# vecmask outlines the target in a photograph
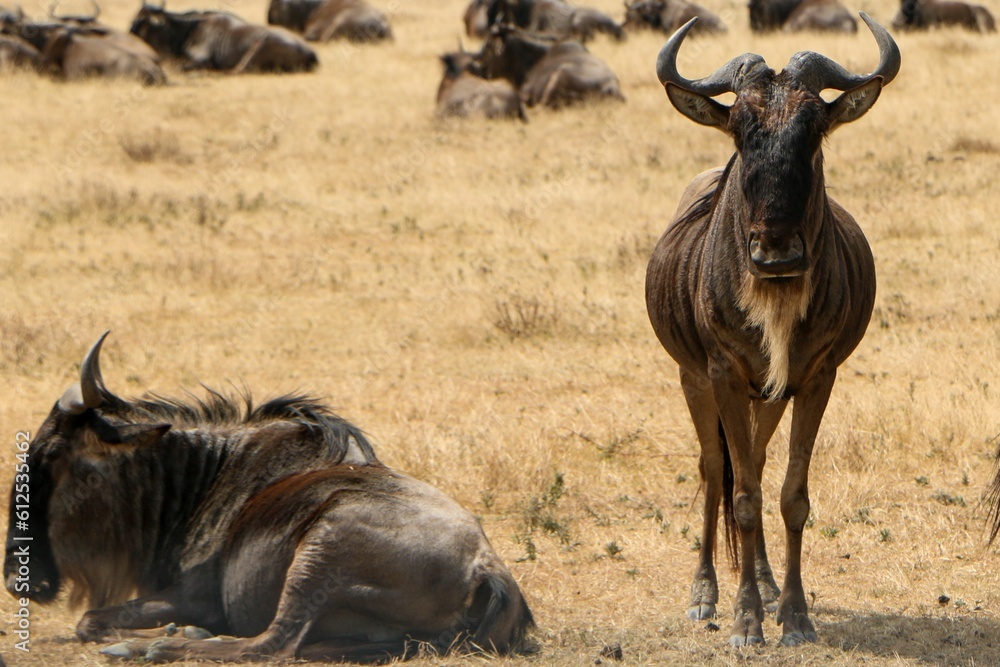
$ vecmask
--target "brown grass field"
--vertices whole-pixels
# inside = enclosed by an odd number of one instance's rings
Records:
[[[765,621],[766,647],[742,651],[725,647],[735,578],[720,561],[720,633],[684,618],[701,525],[696,445],[673,363],[658,344],[646,318],[642,284],[648,255],[692,176],[729,158],[732,141],[675,113],[652,71],[663,35],[636,34],[620,45],[600,38],[590,47],[619,73],[628,101],[560,111],[529,110],[530,122],[441,122],[432,117],[440,54],[456,44],[464,0],[376,3],[392,14],[396,42],[374,47],[318,46],[322,67],[312,75],[231,77],[170,71],[170,86],[144,89],[119,80],[64,84],[25,73],[0,77],[0,185],[0,368],[6,389],[0,405],[0,482],[12,480],[16,432],[34,430],[77,373],[82,354],[104,329],[113,330],[103,357],[107,385],[123,396],[248,385],[260,398],[299,389],[316,392],[371,435],[384,462],[439,486],[475,513],[521,584],[537,617],[540,652],[532,656],[420,658],[415,665],[598,665],[604,645],[621,644],[624,665],[1000,665],[1000,557],[986,545],[985,511],[977,505],[991,478],[1000,437],[1000,114],[1000,38],[953,31],[898,36],[904,68],[867,117],[834,133],[825,150],[830,192],[858,218],[873,247],[880,281],[875,313],[865,339],[841,371],[812,462],[812,513],[804,545],[804,578],[821,641],[795,650],[780,647],[773,617]],[[743,51],[761,52],[776,69],[798,50],[818,50],[856,71],[871,71],[878,57],[872,36],[752,35],[741,0],[710,3],[732,28],[726,37],[689,41],[680,57],[681,72],[698,77]],[[73,638],[80,611],[68,609],[64,597],[51,607],[32,606],[30,653],[14,650],[14,599],[0,601],[0,650],[9,665],[104,665],[109,661]],[[766,531],[780,582],[784,533],[776,504],[787,451],[787,416],[773,443],[764,482]],[[222,7],[262,22],[264,0],[170,1],[172,9]],[[105,2],[102,20],[127,28],[136,2]],[[887,25],[896,7],[889,0],[866,1],[862,8]],[[621,17],[618,0],[591,3]]]

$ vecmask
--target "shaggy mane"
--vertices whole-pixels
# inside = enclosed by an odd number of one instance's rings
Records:
[[[189,393],[185,399],[166,397],[153,393],[141,399],[124,400],[108,392],[103,393],[104,402],[100,411],[131,422],[167,422],[176,427],[199,428],[260,425],[273,422],[286,421],[322,431],[326,441],[335,446],[344,446],[350,436],[356,439],[368,459],[377,460],[371,445],[360,429],[336,414],[316,397],[306,394],[286,394],[257,405],[248,389],[239,390],[234,394],[227,394],[203,385],[206,394],[204,398]]]

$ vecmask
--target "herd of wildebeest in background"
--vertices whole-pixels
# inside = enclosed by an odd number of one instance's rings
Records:
[[[226,11],[168,11],[164,6],[142,5],[127,33],[100,21],[97,0],[87,15],[61,15],[55,0],[44,18],[26,16],[20,7],[0,8],[0,71],[26,67],[67,80],[93,76],[128,77],[146,84],[164,84],[167,80],[162,64],[171,60],[184,70],[204,69],[225,72],[306,72],[316,68],[320,60],[310,43],[340,40],[369,44],[394,39],[389,16],[364,0],[270,0],[266,27]],[[559,0],[472,0],[461,18],[468,36],[484,41],[479,51],[458,50],[442,54],[443,76],[437,94],[438,116],[485,116],[491,118],[526,118],[525,108],[538,105],[555,108],[594,98],[626,99],[613,68],[589,52],[584,43],[599,36],[622,41],[633,30],[657,30],[669,35],[693,17],[699,18],[692,35],[724,34],[728,26],[711,10],[685,0],[626,0],[622,21],[598,10]],[[839,0],[749,0],[749,26],[755,31],[798,31],[857,32],[857,20]],[[896,29],[923,29],[939,26],[958,26],[983,33],[996,31],[994,18],[986,7],[957,0],[903,0],[891,25]]]

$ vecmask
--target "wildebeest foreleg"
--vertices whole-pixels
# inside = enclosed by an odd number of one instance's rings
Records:
[[[733,510],[735,522],[739,531],[740,571],[740,582],[734,605],[734,625],[729,644],[740,646],[764,643],[762,624],[764,611],[756,578],[755,558],[758,544],[757,540],[762,504],[762,496],[754,459],[753,436],[751,426],[750,401],[747,395],[746,380],[724,363],[712,361],[709,369],[713,390],[725,432],[733,470]]]
[[[786,409],[787,401],[768,402],[757,398],[751,402],[751,414],[754,436],[754,460],[758,481],[762,480],[763,471],[766,461],[766,448]],[[780,593],[767,557],[762,517],[758,516],[755,564],[756,578],[763,603],[766,609],[772,612],[776,610]]]
[[[718,410],[709,384],[681,369],[681,383],[701,448],[699,467],[704,485],[705,495],[702,538],[697,569],[692,583],[690,601],[687,613],[689,619],[696,621],[712,618],[716,615],[716,604],[718,600],[718,585],[714,561],[720,500],[722,495],[724,458],[719,430]]]
[[[782,645],[797,645],[818,640],[809,616],[801,579],[801,558],[802,532],[810,511],[808,492],[808,470],[815,440],[836,376],[836,371],[832,370],[816,379],[796,396],[793,414],[788,466],[781,494],[781,509],[786,528],[786,553],[787,569],[776,619],[783,627]]]
[[[136,599],[120,605],[91,610],[85,613],[77,625],[76,634],[81,641],[102,641],[116,631],[157,628],[173,623],[180,625],[197,625],[209,623],[208,615],[189,604],[181,604],[181,592],[176,588],[170,588],[156,594]],[[120,635],[130,634],[126,632]]]

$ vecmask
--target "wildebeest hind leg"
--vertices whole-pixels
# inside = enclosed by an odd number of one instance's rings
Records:
[[[751,402],[751,415],[754,431],[754,459],[758,480],[761,480],[766,461],[766,448],[787,407],[787,401],[769,402],[759,399]],[[755,563],[756,577],[763,604],[767,612],[774,612],[781,592],[776,582],[767,557],[762,516],[758,517],[757,544]]]
[[[701,448],[699,467],[704,484],[705,496],[702,537],[698,565],[691,587],[691,594],[687,614],[690,619],[696,621],[715,617],[718,598],[718,589],[714,558],[720,501],[722,496],[724,459],[718,425],[718,409],[710,388],[701,380],[682,370],[681,383]]]
[[[267,40],[266,37],[261,37],[249,48],[236,66],[232,68],[231,73],[236,74],[251,71],[257,71],[262,69],[261,64],[262,59],[260,54],[264,53]]]

